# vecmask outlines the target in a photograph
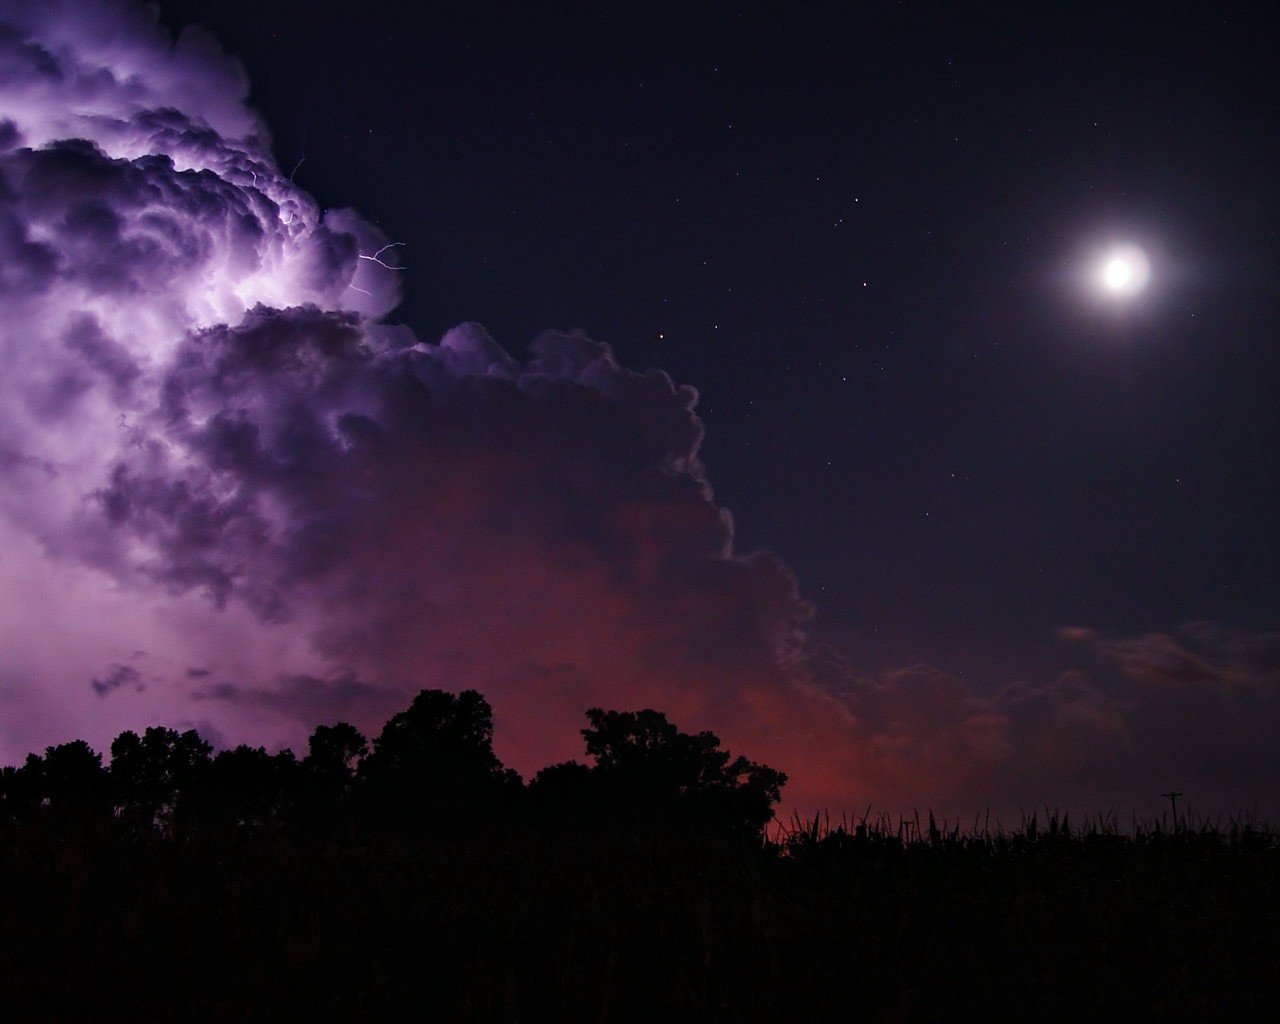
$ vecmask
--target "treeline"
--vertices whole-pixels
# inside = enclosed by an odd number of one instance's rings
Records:
[[[156,728],[117,737],[107,762],[83,742],[55,746],[0,775],[0,1008],[13,1021],[435,1020],[493,1022],[767,1021],[1098,1020],[1157,1021],[1272,1020],[1280,997],[1280,843],[1260,825],[1150,827],[1123,835],[1103,820],[1070,826],[1055,818],[1026,821],[1016,832],[958,831],[927,820],[913,829],[813,821],[760,841],[785,779],[778,771],[726,752],[711,733],[683,734],[659,712],[588,711],[583,762],[552,766],[524,783],[493,754],[490,708],[479,694],[425,691],[369,741],[348,724],[318,728],[302,757],[246,747],[216,753],[195,733]]]
[[[659,711],[621,712],[590,708],[583,734],[589,763],[572,761],[544,768],[526,784],[494,754],[491,706],[479,693],[422,690],[406,710],[394,715],[371,742],[351,724],[320,725],[310,737],[305,756],[243,745],[216,753],[197,732],[158,727],[121,733],[111,744],[109,764],[82,739],[47,748],[42,755],[30,754],[22,766],[0,768],[0,825],[77,830],[111,828],[181,837],[230,829],[250,833],[289,830],[310,834],[355,828],[373,833],[426,834],[466,822],[503,822],[518,818],[559,826],[600,828],[622,823],[705,828],[728,835],[759,839],[786,782],[784,773],[728,752],[712,732],[683,733]]]

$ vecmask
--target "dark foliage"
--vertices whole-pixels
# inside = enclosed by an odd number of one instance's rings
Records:
[[[784,779],[780,773],[723,751],[712,734],[683,735],[658,712],[588,712],[587,763],[545,768],[527,788],[493,756],[490,708],[477,693],[424,692],[370,744],[351,725],[321,726],[303,758],[244,746],[215,755],[195,733],[156,728],[116,739],[109,768],[84,742],[64,744],[0,772],[0,1001],[8,1019],[23,1021],[364,1019],[646,1021],[1034,1019],[1243,1020],[1267,1018],[1280,994],[1280,841],[1256,824],[1153,823],[1123,834],[1110,824],[1028,820],[1017,832],[968,831],[930,821],[829,828],[818,820],[762,834]]]
[[[179,823],[184,812],[194,809],[194,802],[185,798],[195,792],[208,769],[212,748],[192,729],[181,734],[169,728],[152,727],[147,729],[141,738],[131,731],[124,732],[112,742],[110,775],[118,812],[124,821],[136,827],[160,826],[169,830]]]
[[[707,731],[692,735],[682,733],[659,711],[618,712],[592,708],[586,713],[591,727],[582,730],[588,755],[595,759],[592,768],[571,761],[539,771],[530,787],[533,803],[544,816],[595,824],[605,820],[643,820],[650,823],[707,825],[756,836],[773,817],[773,806],[779,801],[786,774],[721,750],[719,738]]]
[[[468,690],[456,695],[438,690],[423,690],[406,710],[393,716],[373,743],[372,751],[359,762],[355,780],[363,809],[375,816],[379,824],[401,830],[440,827],[440,815],[475,817],[504,812],[513,807],[522,789],[518,774],[504,767],[492,750],[492,713],[488,702],[476,691]]]
[[[217,753],[195,732],[152,727],[141,736],[127,731],[112,741],[110,767],[83,740],[51,748],[0,775],[0,818],[16,825],[71,823],[175,836],[238,828],[245,832],[359,828],[406,836],[437,831],[443,822],[542,820],[601,825],[604,821],[692,826],[758,839],[779,798],[785,775],[721,749],[712,733],[684,734],[657,711],[620,712],[591,709],[583,733],[593,766],[570,763],[543,770],[527,790],[516,773],[504,767],[492,749],[492,710],[480,693],[423,690],[405,710],[393,716],[371,744],[351,724],[321,725],[310,738],[308,753],[300,762],[290,750],[274,753],[244,745]]]

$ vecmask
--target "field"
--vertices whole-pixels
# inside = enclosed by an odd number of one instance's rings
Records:
[[[530,825],[455,830],[442,822],[439,834],[410,841],[331,836],[320,842],[243,835],[198,841],[25,831],[0,846],[0,995],[15,1020],[165,1020],[400,1019],[512,1021],[962,1020],[1019,1014],[1035,1019],[1261,1020],[1280,997],[1280,847],[1265,830],[1142,830],[1136,835],[1040,828],[1000,835],[921,835],[906,843],[883,831],[800,829],[782,843],[755,846],[700,833],[590,832]]]

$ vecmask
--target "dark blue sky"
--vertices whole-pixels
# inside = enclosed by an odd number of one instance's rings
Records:
[[[1276,292],[1280,256],[1274,36],[1259,6],[1205,4],[1196,9],[986,7],[981,15],[944,5],[899,4],[833,17],[784,5],[631,11],[424,5],[173,0],[162,5],[172,23],[204,22],[247,66],[282,162],[323,204],[355,206],[406,245],[405,320],[429,336],[472,318],[517,352],[544,327],[583,327],[634,367],[658,366],[701,390],[709,477],[736,518],[741,546],[780,552],[820,610],[817,629],[869,668],[926,659],[954,672],[999,682],[1057,656],[1053,629],[1070,623],[1129,634],[1206,619],[1249,630],[1273,627],[1278,616],[1280,361]],[[1157,260],[1151,289],[1125,312],[1102,308],[1077,280],[1100,242],[1113,236],[1145,245]]]

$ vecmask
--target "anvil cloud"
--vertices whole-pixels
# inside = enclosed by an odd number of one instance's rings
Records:
[[[577,754],[584,708],[658,706],[683,726],[716,728],[730,744],[791,773],[790,798],[808,806],[918,801],[969,807],[1005,800],[1130,798],[1130,789],[1106,785],[1107,771],[1131,772],[1178,707],[1080,675],[979,693],[924,665],[867,680],[804,635],[810,611],[789,568],[771,554],[735,552],[731,516],[716,503],[701,460],[697,393],[657,370],[634,372],[581,332],[545,332],[519,361],[473,323],[429,343],[387,318],[399,298],[387,237],[348,210],[324,211],[276,167],[240,67],[199,31],[170,38],[147,9],[119,3],[2,2],[0,15],[0,755],[11,762],[33,747],[82,735],[101,746],[116,730],[159,721],[196,724],[217,741],[296,742],[317,722],[345,718],[371,730],[420,687],[479,688],[496,706],[499,752],[523,772]],[[1183,641],[1111,640],[1077,629],[1070,638],[1098,652],[1097,673],[1133,679]],[[1180,673],[1175,683],[1234,716],[1242,694],[1276,720],[1274,664],[1250,685]],[[1075,789],[1083,765],[1097,767],[1097,786]]]

